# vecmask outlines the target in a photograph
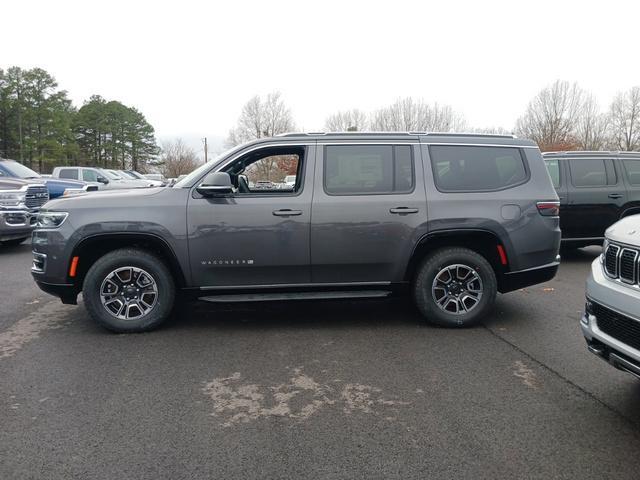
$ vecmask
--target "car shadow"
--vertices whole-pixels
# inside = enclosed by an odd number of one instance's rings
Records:
[[[581,263],[587,261],[591,261],[597,257],[602,252],[602,248],[598,246],[589,246],[591,247],[577,248],[561,248],[560,252],[561,258],[561,263]]]
[[[295,328],[325,328],[329,329],[342,328],[376,327],[385,328],[392,326],[430,326],[416,310],[409,297],[395,297],[390,299],[348,300],[309,300],[274,302],[255,302],[218,304],[194,301],[183,301],[174,311],[170,320],[163,328],[172,330],[210,328],[230,330]]]

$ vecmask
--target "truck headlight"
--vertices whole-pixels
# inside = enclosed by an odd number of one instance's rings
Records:
[[[60,227],[67,217],[69,213],[65,212],[42,212],[38,213],[36,221],[37,227],[42,228],[55,228]]]
[[[0,191],[0,207],[15,207],[23,205],[25,202],[26,196],[26,192],[22,191]]]

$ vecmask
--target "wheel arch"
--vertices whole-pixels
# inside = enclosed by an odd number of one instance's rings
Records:
[[[157,235],[150,233],[101,233],[85,237],[74,247],[71,258],[78,257],[79,259],[75,279],[80,290],[89,269],[97,259],[110,252],[122,248],[138,248],[151,252],[164,260],[171,273],[178,288],[186,286],[186,278],[181,266],[173,249],[166,241]]]
[[[504,263],[499,251],[499,245],[505,253],[508,248],[495,232],[483,229],[470,229],[458,228],[431,232],[425,235],[416,243],[405,271],[404,280],[408,282],[413,282],[419,266],[425,257],[436,250],[447,247],[461,247],[470,249],[483,256],[490,264],[494,270],[498,284],[498,288],[500,292],[503,279],[503,274],[509,270],[509,257],[505,255],[506,264]]]

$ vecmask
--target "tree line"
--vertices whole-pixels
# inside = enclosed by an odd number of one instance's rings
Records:
[[[12,67],[6,70],[0,69],[0,157],[14,159],[45,174],[57,165],[88,165],[109,168],[129,168],[144,171],[155,162],[159,151],[156,141],[154,129],[140,111],[114,100],[109,101],[95,94],[79,108],[74,107],[65,90],[60,89],[54,77],[42,68],[25,69]]]
[[[536,141],[542,151],[561,150],[640,150],[640,87],[634,87],[627,91],[619,92],[607,109],[602,109],[594,95],[584,90],[576,83],[559,80],[543,88],[528,104],[525,111],[511,128],[470,126],[462,114],[449,106],[411,97],[401,98],[391,104],[370,112],[357,109],[339,111],[325,118],[324,127],[326,131],[344,132],[351,131],[404,131],[463,132],[513,134]],[[236,127],[231,130],[227,138],[227,145],[232,146],[251,140],[295,130],[295,123],[291,110],[286,105],[278,91],[264,97],[254,96],[244,105]]]

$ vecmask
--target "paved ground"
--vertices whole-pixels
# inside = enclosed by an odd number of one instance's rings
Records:
[[[0,478],[134,478],[139,479],[226,478],[638,478],[640,445],[640,382],[611,368],[587,352],[577,324],[583,305],[583,282],[597,249],[585,250],[565,258],[558,277],[552,282],[500,297],[494,313],[484,326],[465,330],[448,330],[426,326],[406,301],[303,303],[234,307],[189,306],[169,325],[160,331],[136,335],[111,335],[90,323],[82,306],[64,306],[37,291],[29,276],[30,247],[26,245],[0,252]]]

